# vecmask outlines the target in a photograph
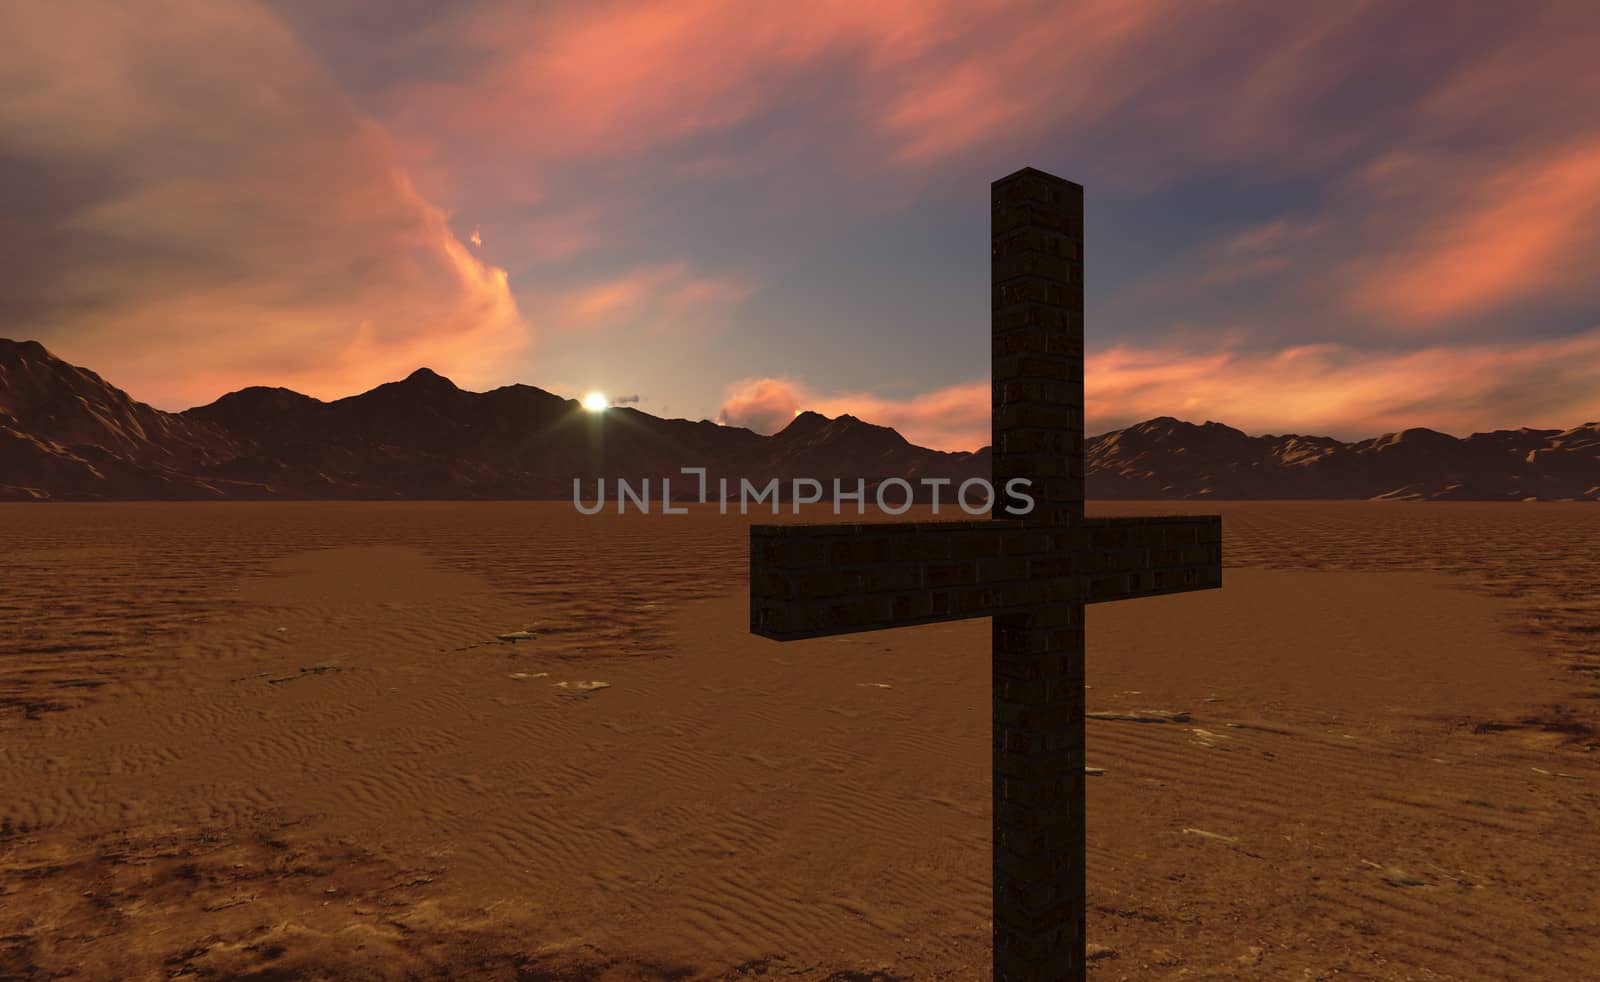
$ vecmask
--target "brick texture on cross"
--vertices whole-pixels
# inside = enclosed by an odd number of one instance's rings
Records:
[[[1000,491],[1013,479],[1025,479],[1035,507],[1026,515],[983,520],[763,526],[751,527],[751,631],[781,641],[992,616],[993,882],[994,978],[1008,982],[1085,978],[1084,604],[1221,587],[1221,517],[1084,518],[1083,188],[1028,167],[991,185],[993,487]]]

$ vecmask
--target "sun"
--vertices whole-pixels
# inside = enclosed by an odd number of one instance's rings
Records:
[[[609,401],[603,393],[597,392],[590,392],[582,399],[582,405],[585,410],[592,412],[598,412],[606,409],[609,405]]]

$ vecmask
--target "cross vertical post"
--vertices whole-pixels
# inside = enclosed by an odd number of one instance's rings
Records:
[[[1052,604],[992,618],[993,862],[993,958],[995,979],[1070,978],[1082,975],[1085,946],[1085,782],[1084,603],[1074,581],[1060,580]],[[1083,523],[1084,511],[1082,186],[1028,168],[993,183],[991,193],[992,468],[997,489],[1016,478],[1029,479],[1035,508],[1021,523],[1041,536]],[[1059,559],[1033,561],[1066,563],[1064,548]]]
[[[987,616],[992,618],[993,968],[998,982],[1081,980],[1086,976],[1085,605],[1221,587],[1222,530],[1219,516],[1086,519],[1083,381],[1084,331],[1083,188],[1028,167],[991,185],[992,479],[997,501],[1010,499],[1017,480],[1034,505],[1025,514],[978,521],[751,526],[751,632],[783,641]]]

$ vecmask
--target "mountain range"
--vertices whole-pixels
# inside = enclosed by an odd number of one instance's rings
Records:
[[[657,498],[663,476],[672,479],[675,499],[694,497],[698,482],[678,469],[705,466],[713,488],[719,477],[756,483],[804,477],[873,487],[888,478],[962,480],[990,475],[990,449],[951,453],[915,446],[894,430],[844,415],[832,419],[806,411],[773,436],[705,420],[662,419],[624,405],[589,413],[577,402],[521,383],[479,393],[466,391],[426,368],[358,395],[326,402],[284,388],[248,387],[206,405],[171,414],[140,403],[93,372],[56,358],[38,342],[0,339],[0,500],[425,499],[570,499],[576,477],[592,504],[596,481],[649,481]],[[1600,421],[1569,429],[1500,430],[1459,438],[1419,427],[1352,443],[1316,436],[1251,436],[1217,422],[1195,424],[1163,416],[1086,440],[1087,494],[1090,499],[1289,499],[1600,500]]]

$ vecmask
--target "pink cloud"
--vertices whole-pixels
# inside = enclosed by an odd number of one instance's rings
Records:
[[[863,121],[867,153],[889,152],[889,158],[901,164],[928,165],[980,147],[1026,137],[1043,123],[1061,131],[1094,120],[1121,103],[1128,92],[1145,86],[1157,69],[1147,54],[1173,26],[1160,4],[1143,0],[1090,0],[1073,4],[1012,2],[997,10],[964,3],[935,6],[938,30],[923,30],[911,44],[890,25],[874,22],[864,25],[867,43],[891,49],[893,57],[877,57],[880,69],[869,78],[869,110]]]
[[[672,262],[635,270],[616,278],[573,289],[558,308],[562,314],[561,322],[566,326],[585,327],[597,325],[638,308],[646,297],[658,294],[664,286],[682,279],[688,266],[684,262]]]
[[[527,4],[490,0],[429,41],[451,52],[448,79],[398,85],[385,95],[386,116],[420,160],[454,155],[460,168],[501,176],[500,186],[541,186],[555,167],[576,162],[627,159],[754,123],[769,112],[835,89],[844,95],[784,124],[806,130],[845,170],[861,164],[898,176],[986,148],[1029,146],[1046,130],[1059,139],[1115,117],[1160,129],[1160,151],[1129,160],[1108,175],[1112,180],[1166,180],[1190,167],[1215,162],[1277,163],[1302,170],[1359,150],[1373,135],[1364,127],[1330,126],[1314,110],[1347,80],[1386,64],[1381,38],[1397,12],[1372,5],[1181,5],[1150,0],[1004,0],[980,5],[956,0],[820,1],[803,4],[702,0]],[[1497,54],[1524,42],[1489,24],[1460,27],[1452,41]],[[697,163],[673,163],[675,172],[749,173],[755,165],[736,154],[713,152]],[[1417,86],[1398,93],[1384,113],[1401,113],[1444,86]],[[783,141],[774,141],[763,164],[781,168]],[[1583,64],[1584,52],[1561,49],[1568,70]],[[1525,32],[1537,41],[1557,28],[1536,25]]]
[[[1597,9],[1585,0],[1557,0],[1491,23],[1492,43],[1484,44],[1427,92],[1418,110],[1418,122],[1450,128],[1493,120],[1514,133],[1555,140],[1570,136],[1585,118],[1581,111],[1600,102],[1600,77],[1587,69],[1593,64]]]
[[[512,220],[491,212],[483,222],[492,228],[497,248],[536,263],[560,261],[598,249],[614,241],[609,233],[612,199],[589,200],[579,199],[550,202],[529,213]]]
[[[1369,181],[1429,185],[1424,204],[1431,211],[1416,216],[1410,232],[1397,247],[1350,264],[1346,271],[1353,279],[1350,300],[1357,308],[1413,324],[1429,324],[1447,318],[1489,310],[1532,295],[1574,285],[1593,285],[1592,257],[1600,247],[1600,140],[1591,139],[1563,146],[1543,148],[1502,161],[1494,172],[1409,159],[1385,162],[1369,171]]]
[[[1224,243],[1223,252],[1230,256],[1254,257],[1280,250],[1287,245],[1307,240],[1315,236],[1319,230],[1318,226],[1280,218],[1272,221],[1252,226],[1234,234]]]
[[[545,315],[546,323],[553,329],[576,330],[633,330],[702,333],[721,327],[727,314],[754,293],[756,286],[748,279],[732,274],[711,274],[696,272],[686,260],[674,260],[635,268],[624,274],[539,295],[533,301]]]
[[[396,83],[379,101],[410,166],[432,176],[451,203],[482,197],[478,208],[558,199],[563,188],[593,179],[597,162],[614,185],[583,233],[570,228],[553,240],[594,248],[631,227],[631,162],[651,160],[651,177],[774,174],[820,153],[838,177],[875,177],[874,206],[895,208],[918,176],[969,153],[1024,153],[1048,133],[1052,142],[1089,137],[1092,126],[1135,127],[1158,142],[1128,146],[1112,166],[1089,170],[1098,185],[1159,186],[1195,168],[1223,163],[1279,179],[1325,167],[1358,166],[1377,152],[1435,146],[1461,147],[1464,133],[1478,156],[1532,130],[1552,139],[1567,132],[1600,93],[1586,68],[1595,15],[1582,4],[1542,6],[1539,17],[1458,19],[1419,49],[1384,43],[1426,13],[1372,4],[1175,4],[1146,0],[1039,0],[756,3],[733,0],[533,4],[486,0],[428,36],[447,67],[428,82]],[[1355,80],[1394,73],[1398,81],[1353,124],[1332,105],[1364,98],[1344,91]],[[1265,256],[1236,268],[1245,277],[1275,272],[1283,263]],[[1403,291],[1386,300],[1380,285],[1375,298],[1401,309],[1418,304]],[[1371,210],[1358,201],[1355,221]]]
[[[1522,426],[1567,427],[1600,418],[1600,327],[1575,337],[1530,342],[1433,347],[1407,352],[1366,350],[1331,344],[1313,344],[1260,353],[1229,351],[1199,355],[1188,349],[1116,347],[1088,356],[1085,369],[1086,431],[1091,436],[1159,416],[1220,421],[1253,434],[1294,432],[1354,439],[1421,425],[1456,434]],[[831,416],[847,413],[872,423],[894,427],[915,444],[946,450],[972,450],[990,442],[990,383],[980,379],[899,400],[864,393],[818,394],[797,379],[768,377],[743,381],[732,388],[718,419],[769,434],[785,427],[798,411],[813,410]]]
[[[1108,71],[1147,77],[1155,71],[1144,51],[1165,29],[1159,3],[1097,0],[1067,5],[1015,0],[980,7],[957,0],[907,0],[866,4],[837,0],[800,4],[746,4],[731,0],[685,0],[671,4],[632,2],[554,6],[496,3],[485,4],[453,37],[466,68],[452,80],[402,86],[389,95],[388,117],[420,155],[466,146],[482,168],[617,157],[740,125],[842,71],[859,85],[841,109],[850,131],[831,131],[830,141],[847,150],[924,165],[1051,118],[1056,122],[1103,111],[1121,99]],[[724,161],[715,168],[746,166]]]
[[[843,0],[749,6],[736,0],[685,0],[679,3],[527,4],[490,0],[429,38],[448,53],[449,70],[426,82],[398,82],[376,101],[408,165],[426,177],[423,186],[483,225],[486,240],[540,263],[639,239],[646,231],[640,189],[667,178],[700,183],[722,176],[774,175],[799,160],[824,153],[841,180],[870,180],[887,168],[912,178],[873,191],[875,208],[896,207],[916,192],[916,176],[952,157],[1040,125],[1093,117],[1121,101],[1122,91],[1102,80],[1135,65],[1141,78],[1153,73],[1137,39],[1158,25],[1159,3],[1098,0],[1063,6],[1037,0],[1012,0],[983,7],[956,0],[903,0],[866,4]],[[629,283],[596,284],[563,315],[581,321],[631,295]],[[498,228],[494,213],[510,204],[521,215],[564,200],[588,200],[589,206],[530,218],[542,231]],[[843,94],[835,101],[789,114],[787,125],[767,126],[764,116],[834,88]],[[636,161],[651,160],[649,175],[635,181]],[[610,182],[604,194],[591,194],[594,181]],[[774,202],[774,215],[795,205]]]
[[[739,32],[718,29],[737,12],[720,0],[686,0],[668,5],[637,3],[551,7],[505,4],[484,6],[464,27],[457,43],[480,54],[478,62],[463,80],[412,85],[393,95],[392,117],[402,130],[494,149],[488,160],[514,147],[536,152],[541,158],[604,157],[737,122],[759,106],[765,93],[743,83],[759,72],[765,58],[785,61],[784,51],[805,41],[787,35],[770,19],[744,17]]]
[[[1588,69],[1596,20],[1593,6],[1555,3],[1534,16],[1460,22],[1440,39],[1464,56],[1441,61],[1423,84],[1395,87],[1392,102],[1365,109],[1358,126],[1310,128],[1287,117],[1325,91],[1393,58],[1386,47],[1354,43],[1373,32],[1369,7],[1327,7],[1327,16],[1305,24],[1253,70],[1250,82],[1225,101],[1215,146],[1231,143],[1271,156],[1286,135],[1306,144],[1306,159],[1346,159],[1326,182],[1322,206],[1239,232],[1214,244],[1187,272],[1190,285],[1204,288],[1257,280],[1279,297],[1282,317],[1304,309],[1346,311],[1343,336],[1444,335],[1467,328],[1469,320],[1497,313],[1515,317],[1519,303],[1570,298],[1592,288],[1593,258],[1600,250],[1600,147],[1587,106],[1600,99],[1600,81]],[[1193,105],[1210,104],[1216,93],[1200,85]],[[1236,112],[1256,121],[1255,128],[1231,120]]]
[[[1230,351],[1201,355],[1182,348],[1142,349],[1118,346],[1088,357],[1085,371],[1088,432],[1103,432],[1159,415],[1223,422],[1249,432],[1296,432],[1354,438],[1421,425],[1457,434],[1518,426],[1564,427],[1600,418],[1600,332],[1600,328],[1568,338],[1473,345],[1435,346],[1407,351],[1361,349],[1335,344],[1313,344],[1260,353]]]
[[[27,326],[65,357],[90,364],[138,397],[171,409],[206,401],[243,384],[282,384],[319,396],[342,396],[397,377],[425,364],[472,386],[496,381],[504,355],[530,340],[503,271],[479,261],[449,228],[445,213],[418,194],[384,134],[356,111],[291,31],[269,10],[249,0],[170,0],[154,9],[86,0],[80,3],[27,5],[6,16],[0,63],[34,84],[0,87],[0,129],[14,150],[41,167],[62,166],[103,178],[104,193],[49,218],[50,228],[24,230],[48,249],[61,241],[85,244],[80,252],[52,256],[52,276]],[[20,46],[19,36],[50,41]]]
[[[815,411],[831,417],[849,414],[871,423],[893,427],[914,444],[945,450],[975,450],[989,442],[991,385],[986,381],[957,384],[899,401],[863,393],[828,395],[816,394],[798,380],[768,377],[746,380],[733,386],[719,413],[719,421],[768,433],[783,429],[799,411]]]
[[[388,133],[367,122],[273,12],[252,0],[169,0],[136,13],[112,0],[10,5],[0,20],[0,150],[102,179],[109,190],[48,231],[113,250],[114,262],[88,249],[26,296],[54,347],[167,406],[208,399],[227,386],[266,381],[339,395],[427,363],[469,385],[486,385],[530,334],[502,272],[464,247],[435,200],[462,209],[460,233],[483,226],[482,255],[545,263],[640,236],[634,205],[670,179],[767,176],[823,153],[835,174],[881,176],[872,207],[901,206],[916,177],[970,154],[1023,152],[1047,138],[1066,147],[1109,119],[1152,136],[1151,152],[1123,154],[1096,179],[1158,185],[1195,166],[1222,162],[1278,180],[1322,165],[1352,173],[1316,215],[1266,223],[1219,244],[1197,284],[1208,288],[1270,277],[1356,322],[1431,328],[1586,286],[1599,242],[1600,152],[1585,110],[1600,97],[1592,60],[1592,5],[1546,5],[1540,16],[1443,24],[1436,48],[1380,45],[1383,5],[1180,5],[1120,0],[972,4],[956,0],[747,5],[733,0],[544,4],[486,0],[428,37],[446,55],[428,84],[400,84],[377,98]],[[1583,381],[1584,337],[1505,350],[1467,347],[1369,353],[1342,345],[1304,344],[1276,354],[1195,356],[1190,348],[1112,349],[1091,358],[1090,413],[1100,424],[1189,411],[1274,426],[1370,427],[1413,410],[1452,425],[1517,410],[1546,419],[1588,406],[1578,395],[1478,412],[1497,391],[1471,373],[1515,365],[1533,391],[1563,392]],[[695,267],[672,250],[629,271],[522,298],[544,325],[581,330],[687,332],[721,324],[756,288],[738,275]],[[804,407],[876,418],[940,447],[987,442],[987,391],[958,386],[906,400],[814,392],[778,378]],[[1320,109],[1346,98],[1339,85],[1393,71],[1401,83],[1348,127]],[[724,408],[734,414],[786,404],[770,392]],[[7,260],[45,238],[24,227]],[[1406,81],[1413,51],[1430,75]],[[1335,383],[1361,394],[1365,407],[1339,397]]]
[[[803,409],[808,398],[801,383],[791,379],[766,377],[741,381],[732,387],[717,416],[718,422],[729,425],[746,427],[760,433],[769,434],[782,429]]]
[[[651,180],[768,176],[777,196],[787,193],[783,170],[820,153],[838,182],[869,180],[873,208],[903,208],[930,173],[968,154],[1026,151],[1048,132],[1052,142],[1093,135],[1101,125],[1136,126],[1159,141],[1153,153],[1140,146],[1085,175],[1100,187],[1158,187],[1199,166],[1226,164],[1276,180],[1326,169],[1358,171],[1316,221],[1291,221],[1276,240],[1230,256],[1192,277],[1201,288],[1272,278],[1323,302],[1414,324],[1438,322],[1518,298],[1573,274],[1551,271],[1584,219],[1562,216],[1592,188],[1581,161],[1547,176],[1557,187],[1543,195],[1508,189],[1517,202],[1495,212],[1483,191],[1501,177],[1514,185],[1529,168],[1553,167],[1589,94],[1600,96],[1586,66],[1594,16],[1581,5],[1548,7],[1538,17],[1454,22],[1418,56],[1381,42],[1407,23],[1405,10],[1377,5],[1175,5],[1146,0],[1009,0],[984,6],[953,0],[746,5],[733,0],[531,5],[490,0],[429,40],[450,52],[448,81],[396,85],[381,101],[410,162],[453,174],[450,197],[477,200],[473,218],[509,199],[545,202],[600,168],[616,186],[553,230],[542,256],[566,257],[640,232],[632,162],[651,160]],[[1363,182],[1379,173],[1375,154],[1416,157],[1426,170],[1405,199]],[[1393,71],[1401,81],[1351,125],[1328,105],[1360,98],[1340,91],[1356,80]],[[839,97],[811,105],[810,96],[837,91]]]
[[[1199,272],[1194,275],[1194,282],[1203,287],[1226,286],[1241,282],[1286,273],[1296,266],[1295,255],[1317,244],[1327,230],[1324,222],[1307,222],[1280,218],[1243,229],[1204,249]],[[1153,295],[1156,289],[1171,289],[1171,284],[1156,288],[1147,282],[1140,285],[1144,293]]]
[[[893,427],[914,444],[947,450],[975,450],[990,442],[990,406],[993,388],[988,380],[982,380],[945,387],[902,400],[878,398],[863,394],[850,394],[818,399],[809,407],[830,416],[848,413],[870,422]]]

